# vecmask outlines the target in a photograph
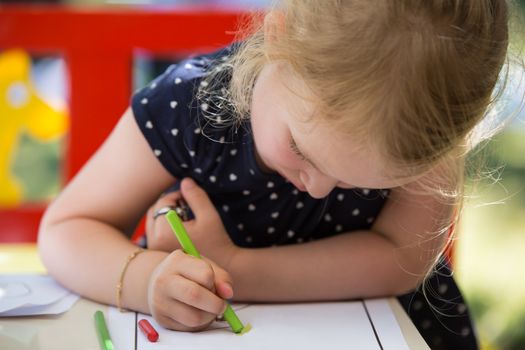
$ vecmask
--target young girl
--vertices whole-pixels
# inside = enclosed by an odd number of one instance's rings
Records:
[[[432,349],[477,348],[466,307],[446,265],[440,260],[461,194],[463,160],[473,128],[484,116],[507,52],[507,4],[499,0],[409,0],[401,1],[379,0],[287,0],[267,13],[260,28],[245,40],[214,53],[185,60],[173,66],[134,96],[131,105],[104,144],[48,209],[40,227],[39,242],[41,256],[50,273],[61,283],[89,299],[151,314],[163,327],[190,332],[206,328],[225,308],[224,299],[259,302],[325,301],[397,295]],[[181,253],[158,210],[184,197],[195,217],[185,223],[190,235],[206,259],[202,261]],[[149,250],[139,250],[128,238],[140,218],[154,202],[148,222]],[[177,182],[182,191],[156,198]]]

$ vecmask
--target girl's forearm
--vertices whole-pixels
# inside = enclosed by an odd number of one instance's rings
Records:
[[[87,298],[103,303],[116,305],[116,287],[123,267],[129,255],[138,249],[127,237],[111,226],[86,218],[75,218],[52,224],[43,223],[39,235],[39,251],[43,262],[50,274],[66,287]],[[147,289],[149,277],[155,268],[169,253],[154,251],[146,251],[136,256],[130,263],[124,276],[121,303],[122,307],[146,313],[150,313],[147,302]]]
[[[378,234],[366,230],[339,235],[324,239],[307,243],[259,249],[239,249],[232,259],[229,269],[234,281],[234,299],[241,301],[266,301],[273,302],[336,300],[397,295],[415,288],[423,277],[429,262],[427,261],[410,262],[393,243]]]

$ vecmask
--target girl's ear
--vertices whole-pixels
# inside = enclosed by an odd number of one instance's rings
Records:
[[[280,11],[274,10],[266,14],[264,18],[264,37],[265,43],[271,43],[275,41],[280,36],[284,34],[285,30],[285,21],[284,14]]]

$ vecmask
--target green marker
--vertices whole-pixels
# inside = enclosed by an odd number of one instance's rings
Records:
[[[174,210],[169,210],[165,216],[167,220],[179,242],[182,248],[185,253],[200,259],[201,257],[186,231],[179,217]],[[240,333],[244,327],[242,323],[234,311],[229,304],[228,304],[223,316],[230,326],[235,333]]]
[[[94,314],[95,324],[102,350],[115,350],[115,348],[109,334],[105,321],[103,311],[97,310]]]

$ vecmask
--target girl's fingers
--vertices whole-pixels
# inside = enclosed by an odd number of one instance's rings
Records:
[[[212,322],[214,321],[217,315],[203,311],[191,306],[185,304],[180,302],[176,302],[174,307],[170,310],[168,312],[169,317],[175,321],[184,325],[192,330],[196,330],[204,328]]]
[[[170,281],[166,287],[167,296],[186,305],[194,311],[204,312],[201,317],[205,318],[205,315],[212,315],[214,317],[223,313],[226,307],[226,302],[221,298],[209,290],[196,283],[181,276],[174,276]],[[180,322],[180,319],[176,318],[176,320]]]
[[[157,322],[158,323],[163,327],[169,329],[177,331],[191,331],[190,327],[186,326],[182,324],[163,314],[159,315],[157,315],[154,317]]]
[[[177,301],[172,300],[164,303],[162,309],[154,318],[164,327],[175,330],[182,331],[197,331],[205,328],[216,319],[216,315],[204,312],[204,311],[189,306]]]
[[[218,296],[224,299],[228,300],[233,298],[233,288],[231,284],[223,281],[220,281],[216,282],[216,291]]]
[[[172,254],[181,255],[177,257],[177,263],[173,267],[173,273],[183,276],[186,278],[195,282],[207,289],[211,291],[215,291],[215,275],[214,270],[207,261],[188,255],[179,250]]]
[[[173,233],[170,226],[168,222],[164,216],[159,216],[155,221],[153,225],[153,241],[154,245],[151,245],[150,248],[159,250],[171,252],[181,247],[177,239]]]
[[[215,207],[211,201],[205,190],[200,187],[193,179],[189,178],[184,178],[181,183],[181,188],[182,194],[184,198],[188,205],[192,210],[196,221],[200,218],[209,218],[209,217],[217,214]]]
[[[149,208],[148,213],[148,218],[153,218],[155,211],[159,210],[161,208],[168,206],[175,206],[177,201],[177,200],[182,199],[182,193],[179,191],[173,191],[175,192],[171,192],[167,193],[161,197]]]
[[[210,264],[214,272],[214,276],[215,290],[218,295],[222,298],[227,299],[231,299],[233,296],[233,281],[229,273],[214,263],[206,259]]]
[[[146,223],[146,227],[148,239],[148,248],[170,252],[181,247],[173,234],[167,221],[162,214],[154,218],[156,211],[165,207],[176,207],[176,201],[182,198],[182,194],[179,190],[174,192],[170,192],[161,197],[157,201],[148,211]]]

